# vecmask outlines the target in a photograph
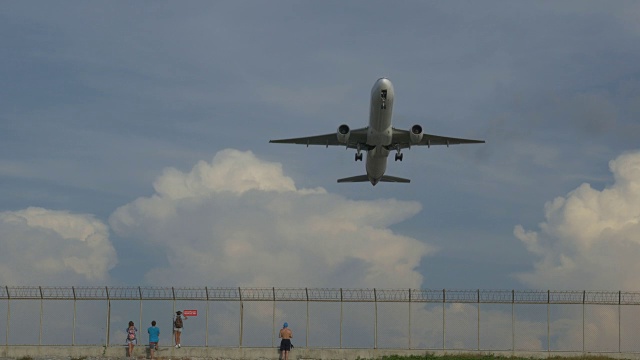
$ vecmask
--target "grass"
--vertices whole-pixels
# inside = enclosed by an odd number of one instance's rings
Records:
[[[533,358],[498,356],[490,354],[465,354],[449,355],[437,356],[433,354],[427,354],[423,356],[414,355],[410,356],[401,356],[397,355],[389,356],[383,356],[381,360],[532,360]],[[577,356],[573,357],[553,356],[544,359],[546,360],[566,360],[570,359],[583,360],[611,360],[614,358],[600,355],[590,355],[586,356]],[[365,358],[360,360],[366,360]]]

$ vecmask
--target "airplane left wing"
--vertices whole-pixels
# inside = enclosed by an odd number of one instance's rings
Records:
[[[412,146],[419,146],[446,145],[446,146],[453,145],[462,144],[485,143],[485,141],[483,140],[466,139],[449,137],[434,135],[423,133],[420,134],[421,138],[419,142],[411,142],[411,134],[409,130],[404,130],[393,128],[392,141],[392,147],[397,146],[401,149],[408,148]]]
[[[285,139],[275,140],[270,140],[269,143],[280,143],[310,145],[339,146],[345,146],[349,148],[357,148],[359,143],[364,150],[367,139],[367,127],[352,130],[346,129],[350,132],[346,139],[346,142],[339,142],[338,133],[332,133],[328,134],[305,137]]]

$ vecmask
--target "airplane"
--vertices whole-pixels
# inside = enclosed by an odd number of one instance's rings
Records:
[[[418,146],[446,145],[484,143],[486,141],[439,136],[423,133],[422,125],[414,125],[408,130],[397,129],[391,126],[394,97],[394,87],[388,78],[383,77],[376,81],[371,91],[369,126],[352,130],[348,125],[344,124],[339,126],[336,133],[305,137],[276,140],[270,140],[269,143],[281,143],[311,145],[342,146],[356,150],[355,161],[362,161],[363,157],[362,151],[367,151],[366,164],[366,175],[361,175],[338,179],[337,183],[358,182],[369,182],[374,186],[379,182],[410,183],[409,179],[386,175],[387,160],[389,153],[396,150],[395,161],[403,161],[402,149]]]

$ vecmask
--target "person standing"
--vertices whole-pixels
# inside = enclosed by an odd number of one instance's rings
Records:
[[[126,342],[128,346],[128,356],[131,357],[133,352],[134,347],[137,343],[137,329],[134,325],[134,321],[129,321],[128,327],[127,327],[126,331],[127,335]]]
[[[290,351],[292,346],[291,342],[291,338],[293,337],[291,329],[288,328],[288,324],[289,323],[285,322],[282,329],[280,330],[279,334],[279,338],[283,339],[281,340],[280,349],[282,353],[282,359],[284,360],[288,360],[288,355]]]
[[[153,360],[155,351],[158,349],[158,344],[159,340],[160,330],[156,325],[156,321],[155,320],[151,322],[152,326],[148,328],[149,339],[150,357]]]
[[[174,327],[175,345],[176,349],[181,347],[181,334],[183,330],[183,320],[187,320],[188,318],[187,317],[182,315],[182,311],[177,311],[176,314],[174,321]]]

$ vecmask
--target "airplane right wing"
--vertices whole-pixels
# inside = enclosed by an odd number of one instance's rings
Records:
[[[310,146],[311,145],[338,146],[345,146],[349,148],[357,148],[358,144],[360,144],[364,150],[367,139],[367,127],[363,128],[350,130],[347,142],[340,142],[337,133],[333,133],[321,135],[305,137],[285,139],[275,140],[271,140],[268,142],[273,143],[300,144]]]
[[[421,138],[419,142],[411,142],[411,135],[410,131],[393,128],[393,133],[392,144],[397,145],[402,149],[411,147],[412,146],[419,146],[446,145],[446,146],[462,144],[485,143],[485,141],[483,140],[466,139],[449,137],[420,133]]]

